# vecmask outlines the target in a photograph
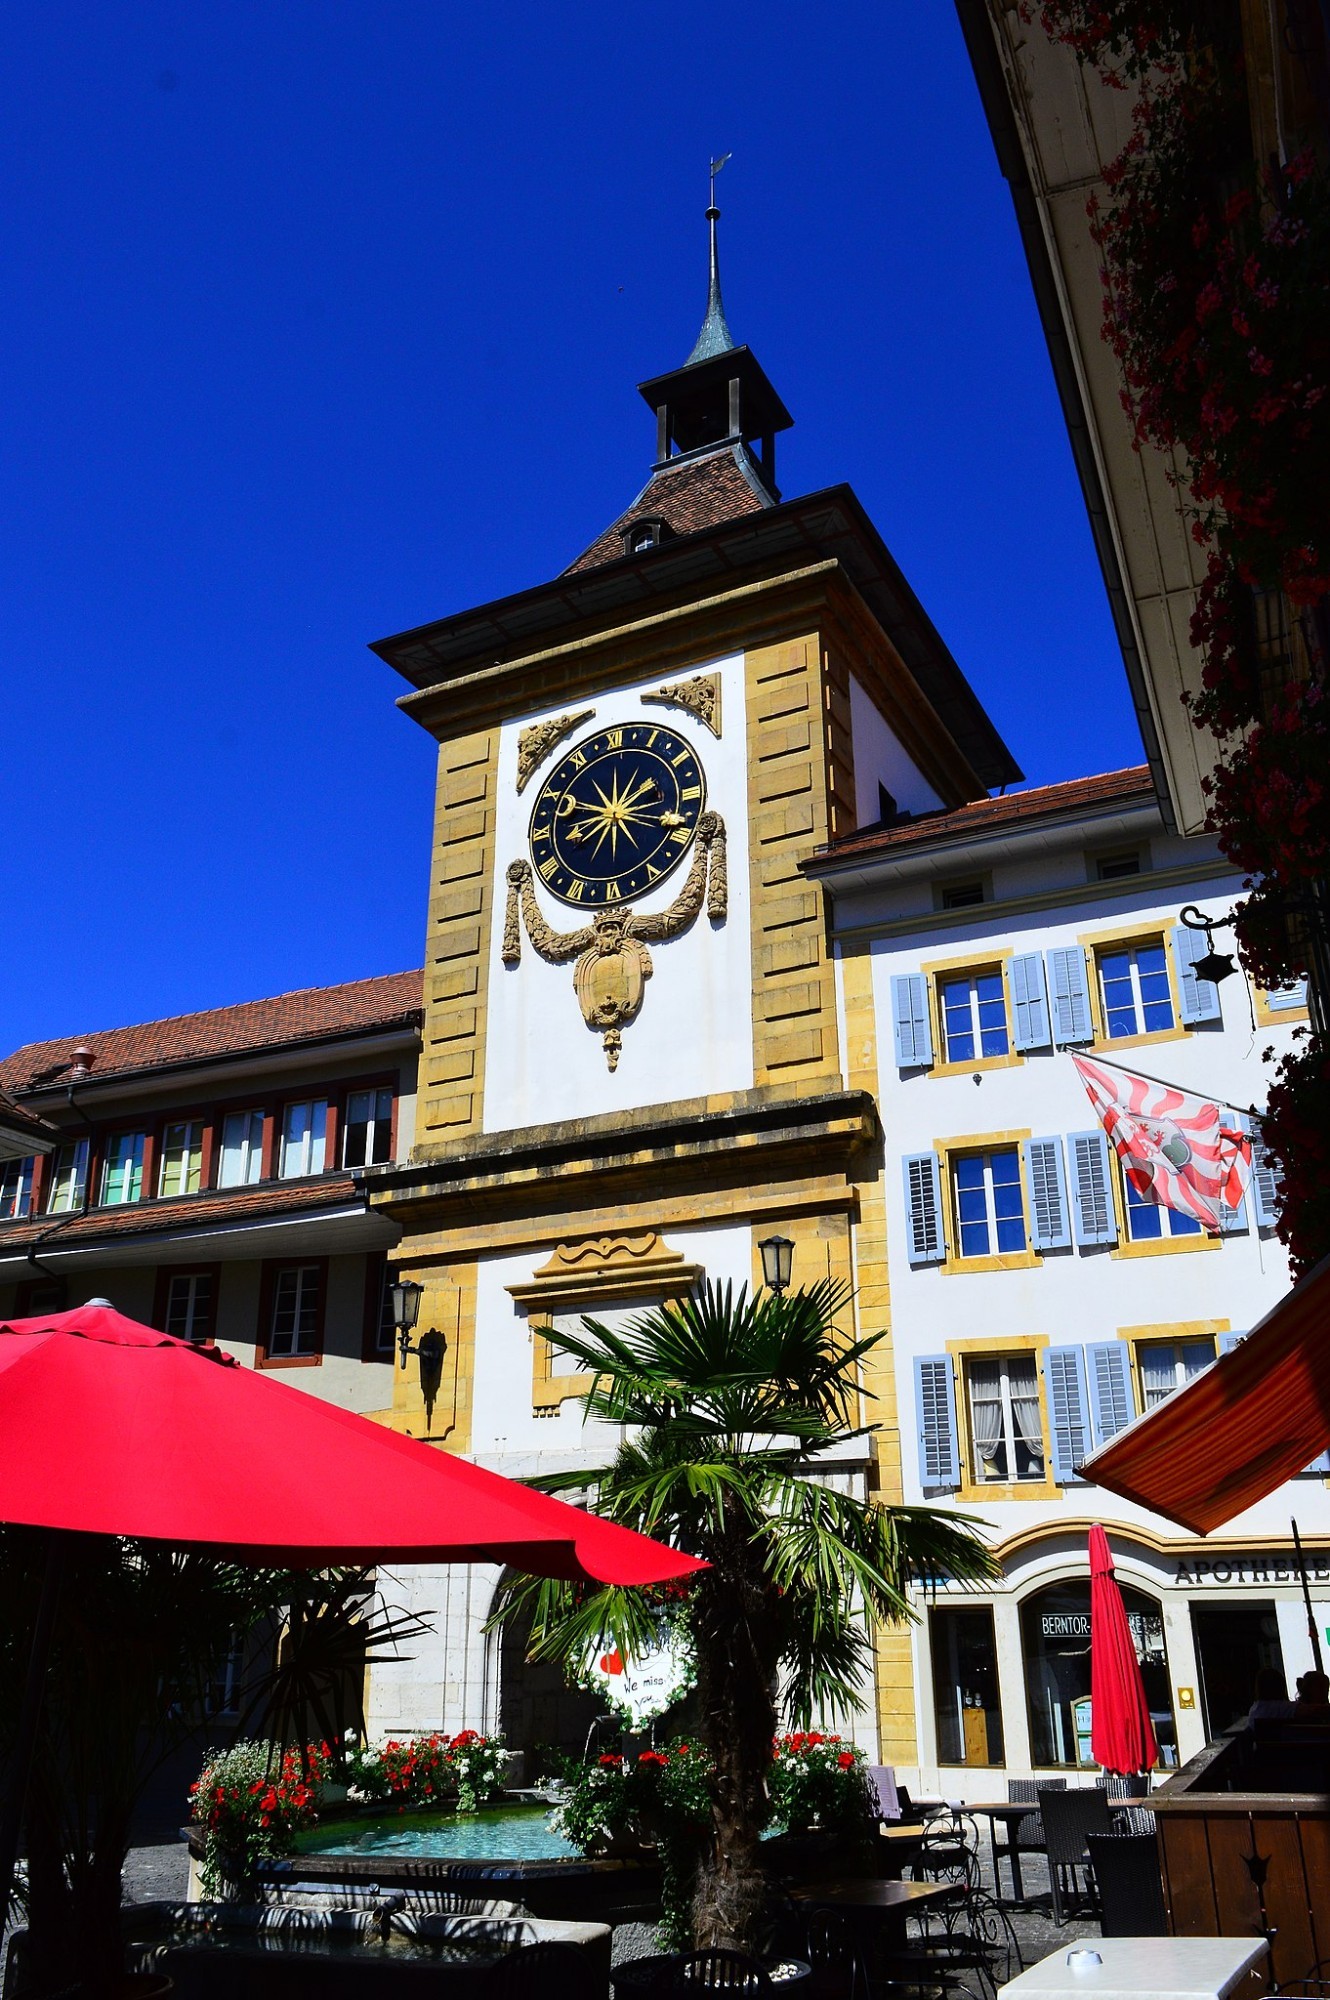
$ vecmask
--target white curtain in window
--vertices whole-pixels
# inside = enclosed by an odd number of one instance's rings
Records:
[[[1177,1386],[1175,1355],[1172,1345],[1145,1346],[1140,1352],[1141,1381],[1145,1406],[1148,1410],[1157,1405]]]
[[[1008,1362],[1008,1375],[1013,1421],[1018,1442],[1029,1455],[1036,1470],[1043,1470],[1043,1445],[1036,1368],[1034,1360]]]
[[[968,1369],[972,1436],[983,1476],[992,1476],[1003,1445],[1003,1432],[1000,1377],[1000,1364],[996,1362],[975,1362]]]

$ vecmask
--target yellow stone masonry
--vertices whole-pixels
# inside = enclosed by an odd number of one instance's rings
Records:
[[[442,744],[440,750],[426,953],[426,1000],[420,1100],[414,1157],[427,1159],[439,1143],[480,1129],[484,1078],[485,1014],[495,861],[497,731],[486,730]]]

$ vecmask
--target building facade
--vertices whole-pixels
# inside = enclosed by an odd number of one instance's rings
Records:
[[[601,1464],[618,1433],[584,1419],[559,1329],[584,1313],[613,1322],[710,1281],[758,1284],[763,1236],[793,1239],[796,1285],[834,1276],[854,1287],[855,1335],[880,1335],[863,1379],[872,1434],[821,1474],[892,1503],[958,1505],[989,1524],[1003,1577],[984,1594],[920,1587],[916,1626],[881,1633],[856,1735],[889,1763],[954,1795],[983,1771],[1067,1770],[1081,1761],[1088,1656],[1085,1530],[1097,1518],[1111,1526],[1166,1756],[1184,1758],[1244,1704],[1255,1664],[1304,1665],[1287,1518],[1295,1510],[1314,1549],[1330,1546],[1330,1514],[1319,1469],[1204,1548],[1083,1482],[1077,1469],[1094,1445],[1252,1326],[1288,1284],[1265,1169],[1218,1238],[1135,1196],[1105,1142],[1071,1058],[1079,1050],[1219,1101],[1258,1136],[1266,1060],[1305,1014],[1302,996],[1206,984],[1182,908],[1227,911],[1239,886],[1205,837],[1169,831],[1146,769],[1003,796],[1021,772],[848,486],[784,501],[775,482],[775,438],[792,420],[753,354],[732,340],[720,296],[712,217],[712,284],[702,333],[684,365],[641,386],[656,423],[656,458],[636,500],[554,581],[378,642],[408,687],[399,704],[440,746],[425,959],[419,972],[23,1050],[0,1066],[0,1090],[52,1132],[51,1150],[0,1162],[0,1312],[19,1314],[98,1295],[394,1426],[516,1477]],[[524,1659],[523,1633],[489,1631],[498,1572],[427,1565],[380,1575],[388,1601],[430,1616],[433,1634],[370,1675],[371,1731],[502,1727],[517,1750],[581,1747],[597,1703]],[[422,1285],[416,1356],[395,1367],[385,1288],[390,1272]]]

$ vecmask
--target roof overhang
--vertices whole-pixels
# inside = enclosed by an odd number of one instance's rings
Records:
[[[479,727],[512,713],[515,701],[528,697],[537,706],[549,676],[532,668],[555,648],[578,653],[608,630],[664,615],[682,616],[701,598],[733,592],[747,583],[832,560],[850,581],[984,788],[1020,782],[1019,767],[850,487],[842,485],[745,515],[716,527],[668,539],[655,548],[582,571],[567,572],[551,582],[375,643],[372,649],[416,688],[399,705],[427,728]]]
[[[1079,1468],[1082,1476],[1203,1536],[1224,1525],[1306,1469],[1330,1444],[1330,1257],[1280,1300],[1248,1336],[1186,1385],[1125,1429]]]
[[[1105,88],[1066,47],[1054,44],[1036,25],[1025,25],[1006,0],[955,0],[1001,171],[1010,189],[1067,429],[1144,746],[1167,818],[1184,832],[1199,831],[1207,818],[1202,783],[1213,763],[1209,739],[1196,730],[1182,704],[1182,694],[1200,690],[1199,659],[1190,646],[1189,623],[1202,568],[1162,454],[1137,450],[1120,399],[1122,380],[1112,352],[1102,338],[1101,252],[1091,239],[1086,204],[1092,193],[1103,190],[1103,168],[1121,151],[1131,134],[1132,94]]]

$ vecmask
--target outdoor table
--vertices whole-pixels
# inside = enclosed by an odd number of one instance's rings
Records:
[[[879,1823],[879,1838],[885,1844],[881,1851],[885,1873],[898,1878],[903,1867],[928,1836],[928,1830],[923,1824],[915,1823],[907,1824]]]
[[[999,1989],[998,2000],[1129,2000],[1219,2000],[1240,1990],[1262,1991],[1250,1977],[1268,1951],[1266,1940],[1229,1937],[1181,1937],[1111,1938],[1084,1937],[1050,1955]],[[1102,1963],[1082,1961],[1083,1971],[1068,1963],[1069,1952],[1097,1951]]]
[[[990,1840],[993,1857],[995,1891],[1000,1899],[1000,1881],[998,1873],[999,1854],[1005,1855],[1011,1865],[1013,1902],[1023,1904],[1025,1900],[1017,1839],[1018,1829],[1022,1822],[1039,1811],[1037,1803],[1003,1802],[968,1804],[965,1809],[970,1814],[987,1817],[990,1824]],[[1000,1850],[997,1843],[997,1829],[999,1821],[1005,1826],[1007,1833],[1006,1843]]]
[[[840,1879],[793,1889],[790,1893],[796,1900],[818,1907],[841,1909],[862,1914],[896,1937],[903,1934],[905,1917],[913,1910],[939,1903],[955,1895],[955,1885],[935,1882],[905,1882],[866,1877]]]

